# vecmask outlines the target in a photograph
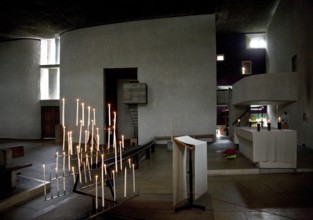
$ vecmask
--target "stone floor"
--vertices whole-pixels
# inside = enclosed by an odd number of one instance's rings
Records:
[[[136,170],[136,191],[138,195],[130,200],[131,193],[128,194],[128,199],[123,199],[123,193],[117,193],[117,201],[121,202],[115,207],[93,219],[196,219],[235,220],[239,219],[251,220],[265,219],[270,220],[307,219],[313,219],[313,175],[311,171],[313,167],[312,150],[304,148],[298,148],[298,169],[288,172],[276,170],[272,172],[263,172],[253,173],[258,168],[240,154],[236,160],[225,160],[222,155],[224,148],[236,147],[228,138],[220,138],[215,142],[208,145],[208,191],[194,203],[205,206],[205,211],[195,208],[175,212],[172,203],[172,151],[168,151],[166,145],[158,145],[150,160],[141,160],[140,169]],[[66,184],[66,194],[44,202],[42,187],[40,196],[22,204],[18,204],[0,213],[1,219],[84,219],[88,219],[91,215],[92,201],[91,197],[70,192],[73,183],[71,179]],[[32,163],[32,166],[21,170],[21,175],[18,176],[18,184],[25,186],[25,179],[33,181],[35,187],[42,184],[42,163],[46,164],[47,169],[53,169],[55,165],[55,152],[62,147],[50,140],[38,141],[0,140],[0,148],[15,145],[23,145],[25,149],[25,157],[14,159],[14,163]],[[117,192],[123,191],[123,181],[120,177],[117,181]],[[127,190],[132,192],[131,175],[127,180],[129,184]],[[0,211],[5,203],[5,198],[0,203]],[[92,187],[87,193],[94,194]],[[52,190],[54,198],[57,193]],[[218,174],[219,170],[223,175]],[[55,188],[54,183],[51,188]],[[109,195],[108,190],[105,195]]]

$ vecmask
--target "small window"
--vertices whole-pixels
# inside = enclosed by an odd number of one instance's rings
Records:
[[[243,75],[252,74],[252,62],[250,61],[242,61],[242,67],[241,71]]]
[[[218,55],[217,56],[217,61],[224,61],[224,54],[220,54]]]
[[[265,34],[261,33],[259,34],[247,34],[246,37],[246,48],[252,49],[265,48],[266,48],[267,44]]]

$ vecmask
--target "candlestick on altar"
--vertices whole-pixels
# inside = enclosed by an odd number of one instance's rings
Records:
[[[135,193],[136,192],[135,187],[135,173],[134,164],[132,164],[132,168],[133,180],[133,192]]]
[[[44,189],[44,195],[46,201],[46,180],[45,182],[46,178],[45,169],[45,164],[43,164],[43,175]]]
[[[105,205],[104,198],[104,156],[102,153],[101,158],[101,180],[102,196],[102,207],[106,206]]]
[[[114,170],[112,171],[113,177],[113,201],[116,201],[116,191],[115,178],[115,174]]]
[[[126,199],[127,195],[127,188],[126,190],[127,182],[127,167],[125,166],[124,182],[124,196]]]
[[[65,100],[63,97],[62,102],[62,125],[65,126],[65,119],[63,118],[65,118],[64,114],[65,116]]]
[[[95,185],[96,193],[95,200],[96,206],[96,210],[98,210],[98,188],[97,184],[98,180],[98,176],[96,174],[95,179]]]
[[[78,123],[79,119],[78,121],[79,115],[79,99],[77,99],[77,103],[76,114],[76,126],[78,126]]]

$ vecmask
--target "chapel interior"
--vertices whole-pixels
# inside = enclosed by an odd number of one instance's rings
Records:
[[[313,147],[311,114],[313,116],[313,64],[313,3],[309,0],[250,0],[230,1],[226,0],[204,1],[199,0],[167,1],[103,1],[99,0],[89,1],[26,1],[0,1],[0,180],[0,219],[207,219],[211,220],[238,219],[312,219],[313,213]]]

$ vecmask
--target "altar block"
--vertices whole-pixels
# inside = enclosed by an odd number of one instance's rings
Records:
[[[174,138],[173,147],[173,204],[174,206],[181,201],[187,198],[189,193],[187,189],[187,158],[188,150],[192,149],[194,153],[194,158],[193,162],[194,166],[194,198],[196,199],[202,195],[207,191],[207,144],[206,142],[194,139],[189,136],[182,136]]]

